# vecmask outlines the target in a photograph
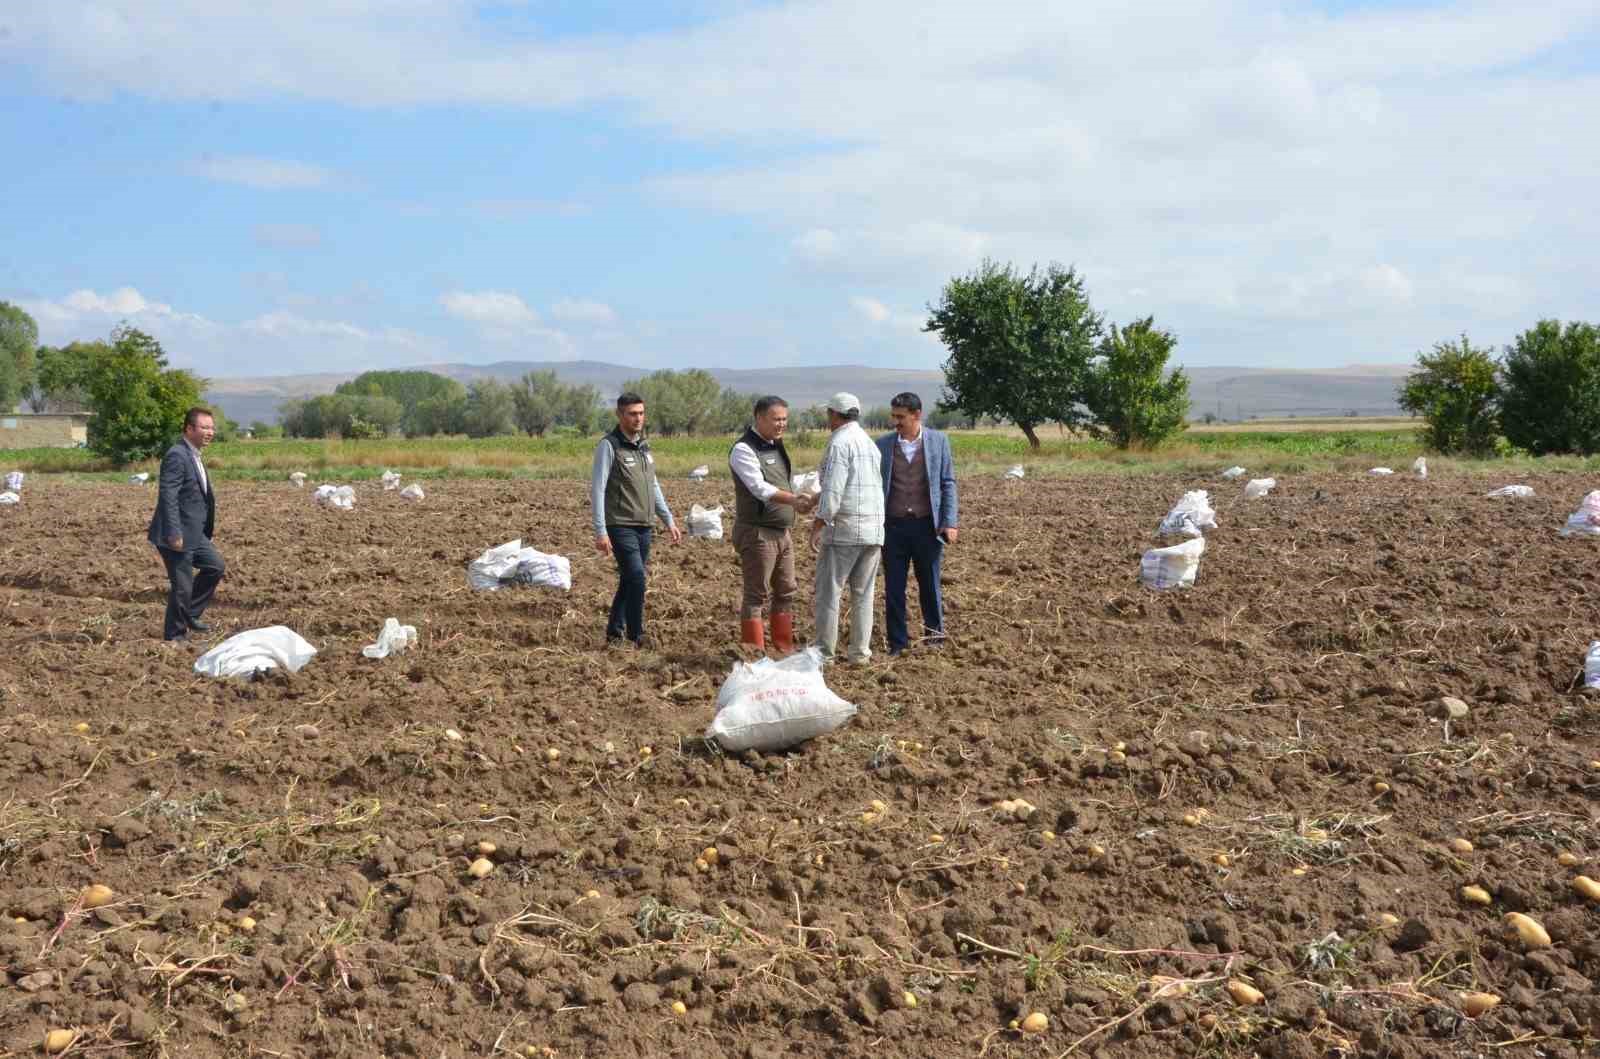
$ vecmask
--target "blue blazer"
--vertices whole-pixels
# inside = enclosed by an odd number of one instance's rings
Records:
[[[948,437],[944,433],[925,426],[922,433],[922,452],[926,467],[930,496],[930,508],[936,530],[958,526],[958,501],[953,459]],[[881,457],[881,476],[886,503],[890,489],[894,448],[898,435],[892,432],[879,438],[877,442]]]

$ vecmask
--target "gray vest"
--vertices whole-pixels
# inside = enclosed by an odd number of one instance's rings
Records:
[[[735,475],[735,524],[788,530],[793,524],[795,515],[792,506],[768,503],[758,499]],[[764,480],[779,490],[792,491],[790,460],[782,441],[767,442],[751,428],[747,428],[739,441],[747,444],[755,452]]]
[[[604,490],[606,526],[651,527],[655,520],[653,499],[655,475],[647,441],[643,437],[636,443],[629,440],[616,428],[605,435],[612,448],[613,462]]]

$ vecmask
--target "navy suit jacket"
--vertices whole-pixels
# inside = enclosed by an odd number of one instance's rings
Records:
[[[922,433],[922,454],[926,466],[930,497],[930,508],[936,530],[958,527],[958,501],[953,459],[947,434],[924,426]],[[886,503],[890,489],[894,448],[899,434],[892,432],[879,438],[877,442],[881,457],[881,475]]]
[[[181,534],[187,552],[213,536],[215,515],[215,496],[208,473],[206,488],[202,489],[200,475],[194,456],[187,443],[181,439],[168,450],[163,458],[159,474],[158,503],[148,530],[148,539],[155,546],[166,548],[171,537]]]

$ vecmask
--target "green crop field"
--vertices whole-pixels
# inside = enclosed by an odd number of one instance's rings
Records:
[[[1403,471],[1424,450],[1414,427],[1338,429],[1332,422],[1295,427],[1287,420],[1277,424],[1254,423],[1233,429],[1197,428],[1153,451],[1119,451],[1103,443],[1047,430],[1036,453],[1019,433],[1011,430],[953,431],[951,437],[960,474],[1001,473],[1012,464],[1022,464],[1030,475],[1174,473],[1214,473],[1231,464],[1244,465],[1254,476],[1325,470],[1362,470],[1381,463]],[[537,439],[528,437],[397,439],[365,441],[321,440],[255,440],[218,443],[207,450],[207,466],[221,480],[275,480],[301,470],[314,480],[357,480],[375,478],[388,468],[412,477],[585,478],[597,438],[567,437]],[[0,450],[0,472],[55,473],[101,479],[156,469],[156,460],[119,468],[83,449]],[[701,463],[720,473],[732,440],[729,436],[659,438],[651,440],[659,468],[665,477],[680,477]],[[1600,470],[1600,458],[1559,457],[1542,459],[1430,460],[1436,468],[1500,475],[1537,470]],[[791,434],[787,440],[798,470],[816,465],[827,436],[823,430]]]

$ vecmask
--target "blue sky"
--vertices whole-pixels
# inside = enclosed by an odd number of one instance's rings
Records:
[[[1541,317],[1600,317],[1600,226],[1589,189],[1600,162],[1591,116],[1600,111],[1600,11],[1592,3],[1452,4],[1197,2],[1146,5],[910,2],[771,4],[409,0],[59,0],[0,8],[0,141],[7,144],[0,296],[32,311],[47,342],[103,336],[122,319],[158,335],[176,363],[219,377],[461,361],[596,358],[652,368],[854,362],[935,368],[943,348],[919,327],[943,280],[983,259],[1072,263],[1084,273],[1094,303],[1116,321],[1150,313],[1178,335],[1185,363],[1312,367],[1399,360],[1464,330],[1477,342],[1500,343]]]

